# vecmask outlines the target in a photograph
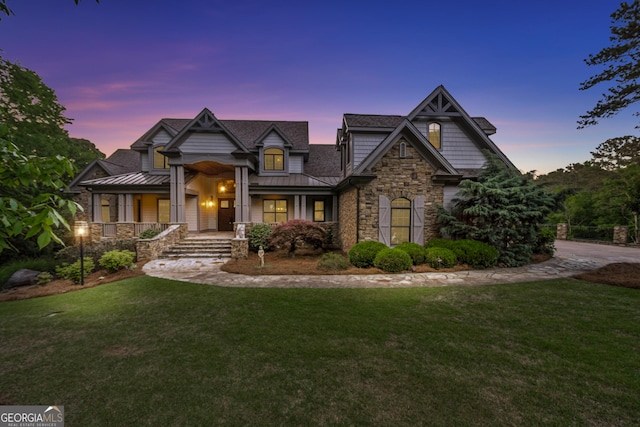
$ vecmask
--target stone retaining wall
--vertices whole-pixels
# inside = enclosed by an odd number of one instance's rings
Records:
[[[172,224],[164,231],[158,235],[150,239],[138,239],[136,244],[137,260],[150,260],[157,259],[163,251],[188,236],[188,226],[185,222],[178,224]]]

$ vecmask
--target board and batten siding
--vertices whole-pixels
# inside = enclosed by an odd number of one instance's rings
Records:
[[[443,202],[443,207],[448,210],[450,210],[453,206],[453,199],[457,197],[458,197],[457,194],[459,190],[459,186],[449,185],[445,185],[444,187]]]
[[[486,160],[481,151],[478,147],[457,123],[445,120],[434,120],[432,122],[441,124],[441,147],[440,152],[450,163],[454,168],[465,169],[477,169],[482,168]],[[428,124],[432,121],[421,121],[413,121],[414,126],[428,139]]]
[[[152,139],[153,144],[154,146],[161,145],[166,145],[172,138],[170,134],[163,130],[161,130],[156,133]]]
[[[270,132],[262,141],[264,147],[267,148],[275,147],[280,148],[284,148],[284,140],[275,132]]]
[[[303,156],[297,155],[290,155],[289,158],[288,172],[291,173],[303,173]]]
[[[354,171],[362,161],[384,140],[387,134],[365,134],[353,133],[353,159],[352,163]]]
[[[229,140],[224,134],[193,134],[180,146],[180,150],[184,153],[191,154],[228,154],[237,149],[234,143]]]
[[[486,161],[484,156],[479,148],[457,124],[452,122],[441,122],[442,142],[441,153],[450,163],[455,169],[478,169],[483,167]]]

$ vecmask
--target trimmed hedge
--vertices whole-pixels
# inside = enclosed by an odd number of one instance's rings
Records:
[[[269,249],[268,241],[272,231],[271,225],[264,223],[256,224],[251,227],[247,235],[248,239],[249,248],[254,252],[258,252],[260,245],[264,251],[268,251]]]
[[[385,248],[378,252],[374,260],[374,266],[381,269],[386,272],[393,273],[411,269],[412,264],[412,260],[409,254],[402,250],[394,248]]]
[[[488,244],[479,241],[467,239],[458,240],[442,239],[432,239],[425,245],[429,248],[439,247],[448,249],[454,252],[459,262],[470,266],[473,268],[480,269],[493,267],[496,263],[499,255],[498,249]]]
[[[403,251],[407,253],[411,258],[413,262],[413,265],[420,265],[426,263],[426,253],[427,249],[423,246],[419,244],[412,242],[407,242],[397,245],[395,248]]]
[[[456,265],[457,261],[457,258],[454,252],[446,248],[433,247],[427,249],[426,262],[429,266],[436,269],[443,268],[450,268]]]
[[[348,254],[349,262],[356,267],[361,268],[365,268],[372,267],[377,254],[382,250],[387,248],[386,244],[376,241],[364,241],[358,243],[351,248]]]

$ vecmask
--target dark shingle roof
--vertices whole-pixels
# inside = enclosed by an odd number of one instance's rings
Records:
[[[318,144],[309,144],[309,157],[308,161],[304,166],[304,171],[305,173],[315,177],[337,177],[341,175],[340,164],[340,152],[337,150],[335,145]]]
[[[141,162],[140,153],[136,151],[128,149],[118,149],[110,156],[100,162],[106,171],[111,175],[122,174],[132,172],[139,171],[141,167]]]
[[[343,114],[348,127],[386,128],[396,128],[406,116],[390,115],[382,115],[360,114]]]
[[[492,135],[496,133],[496,127],[489,122],[486,118],[482,117],[474,117],[472,118],[479,127],[488,135]]]
[[[294,149],[306,150],[309,144],[308,135],[308,122],[298,121],[272,121],[250,120],[220,120],[221,123],[249,150],[253,150],[258,138],[261,137],[268,128],[273,125],[279,129],[282,133],[292,144]]]

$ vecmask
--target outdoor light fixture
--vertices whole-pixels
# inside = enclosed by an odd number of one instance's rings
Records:
[[[213,196],[210,196],[210,200],[207,201],[207,207],[211,207],[210,208],[215,206],[215,201],[213,200]]]
[[[79,237],[80,243],[80,261],[81,285],[84,286],[84,257],[83,242],[84,236],[88,236],[88,223],[85,221],[76,221],[74,224],[74,233],[76,237]]]

